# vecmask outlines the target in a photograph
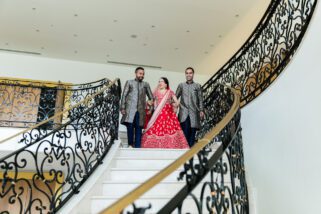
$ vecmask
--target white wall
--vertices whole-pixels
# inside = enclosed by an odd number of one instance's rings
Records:
[[[125,66],[118,66],[106,64],[91,63],[75,61],[57,59],[34,56],[19,54],[15,54],[0,52],[0,77],[8,77],[23,78],[39,80],[59,81],[73,83],[84,83],[94,81],[103,78],[108,78],[112,80],[116,78],[120,78],[122,83],[122,88],[126,80],[134,78],[134,71],[135,67]],[[145,81],[150,83],[152,90],[157,86],[158,80],[160,77],[164,76],[168,78],[172,89],[176,90],[178,84],[185,80],[184,72],[176,72],[153,69],[145,68]],[[5,138],[21,130],[17,129],[0,128],[0,140]],[[203,84],[209,79],[209,75],[198,74],[196,70],[195,81]],[[125,127],[120,126],[121,130],[125,130]]]
[[[257,195],[257,210],[259,214],[277,214],[289,213],[293,214],[312,213],[321,213],[321,208],[320,204],[321,198],[321,109],[321,66],[320,62],[321,50],[321,9],[320,4],[316,11],[309,29],[299,49],[291,63],[273,85],[254,101],[242,110],[242,122],[246,169]]]
[[[59,81],[74,83],[85,83],[107,77],[112,80],[116,78],[120,78],[124,86],[125,79],[126,80],[134,78],[134,71],[135,67],[125,66],[118,66],[107,64],[89,63],[85,62],[65,60],[19,54],[15,54],[0,52],[0,77],[8,77],[25,78],[41,80]],[[175,90],[179,82],[185,81],[184,71],[178,72],[167,71],[156,69],[145,68],[145,80],[149,82],[152,88],[156,87],[159,78],[163,76],[167,77],[169,79],[171,88]],[[196,70],[195,81],[200,83],[204,83],[209,79],[209,75],[202,75],[197,73]]]

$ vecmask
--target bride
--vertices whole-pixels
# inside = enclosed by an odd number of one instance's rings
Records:
[[[167,78],[161,77],[159,81],[158,88],[154,91],[153,95],[155,100],[154,103],[155,110],[146,127],[143,134],[142,139],[141,147],[144,148],[177,148],[175,149],[189,148],[187,141],[184,135],[174,109],[175,109],[180,105],[173,91],[169,87],[169,83]]]

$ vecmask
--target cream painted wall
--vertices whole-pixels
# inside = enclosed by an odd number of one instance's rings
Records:
[[[117,66],[105,64],[90,63],[57,59],[26,55],[0,52],[0,77],[8,77],[23,78],[41,80],[59,81],[74,83],[84,83],[94,81],[106,77],[113,80],[120,77],[123,87],[126,80],[134,78],[134,71],[135,67],[123,66]],[[176,90],[178,84],[185,80],[184,72],[175,72],[160,70],[145,68],[145,80],[150,83],[152,89],[156,87],[159,78],[163,76],[168,78],[172,89]],[[22,129],[0,128],[0,139],[3,139],[21,130]],[[202,84],[206,82],[210,76],[199,74],[196,69],[195,80]],[[120,126],[121,131],[125,130],[125,126]],[[13,150],[16,147],[12,147]]]
[[[106,64],[89,63],[85,62],[65,60],[18,54],[15,54],[0,52],[0,77],[10,77],[25,78],[56,81],[60,80],[64,82],[79,83],[86,83],[106,77],[110,79],[120,78],[123,86],[126,80],[134,78],[134,71],[135,67],[123,66],[118,66]],[[175,90],[179,82],[185,81],[184,71],[180,72],[176,72],[153,69],[145,68],[145,80],[150,83],[152,88],[156,87],[159,78],[163,76],[167,77],[169,79],[171,88]],[[196,69],[195,82],[204,83],[209,79],[209,75],[199,74]]]
[[[222,41],[215,46],[212,52],[204,56],[203,61],[198,64],[200,65],[195,66],[205,74],[209,74],[217,72],[239,49],[245,42],[249,37],[257,25],[259,21],[263,16],[270,2],[269,0],[257,0],[255,4],[253,4],[251,10],[243,17],[238,17],[243,20],[241,20],[238,25],[231,30],[228,35],[222,35]]]
[[[309,29],[300,47],[291,63],[273,85],[254,101],[242,110],[242,120],[246,170],[257,195],[257,214],[282,214],[286,213],[297,214],[314,214],[321,213],[320,199],[321,181],[321,97],[321,68],[320,64],[321,48],[321,9],[319,3]]]

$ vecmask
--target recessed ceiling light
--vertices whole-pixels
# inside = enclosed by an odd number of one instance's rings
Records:
[[[74,17],[78,17],[78,14],[74,14]]]
[[[108,40],[111,42],[113,42],[113,40],[111,39]]]
[[[211,44],[210,47],[214,47],[214,44]]]
[[[133,34],[129,37],[133,38],[137,38],[137,35]]]
[[[76,54],[79,52],[76,50],[73,52]]]
[[[54,27],[54,25],[52,24],[49,26]]]
[[[46,48],[42,47],[40,48],[43,50]]]
[[[175,50],[178,50],[180,48],[175,48]]]
[[[36,32],[40,32],[40,30],[38,29],[36,29]]]
[[[145,44],[144,42],[143,46],[147,46],[146,42]]]
[[[151,28],[155,28],[155,25],[151,25]]]
[[[113,19],[113,22],[117,22],[119,21],[115,19],[114,21]]]
[[[4,44],[8,46],[10,44],[8,42]]]
[[[187,30],[185,31],[188,33],[191,31]]]
[[[79,35],[75,34],[72,36],[76,37]]]
[[[108,54],[105,56],[109,57],[111,55]]]
[[[36,10],[36,8],[32,8],[32,10]]]
[[[220,38],[223,36],[221,35],[217,36]]]
[[[236,14],[235,16],[236,18],[239,17],[239,14]]]
[[[207,50],[206,52],[205,50],[204,54],[208,54]]]

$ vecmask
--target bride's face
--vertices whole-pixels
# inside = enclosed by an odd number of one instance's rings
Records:
[[[159,83],[158,85],[160,89],[163,89],[167,87],[167,86],[164,80],[162,78],[161,80],[160,78]]]

